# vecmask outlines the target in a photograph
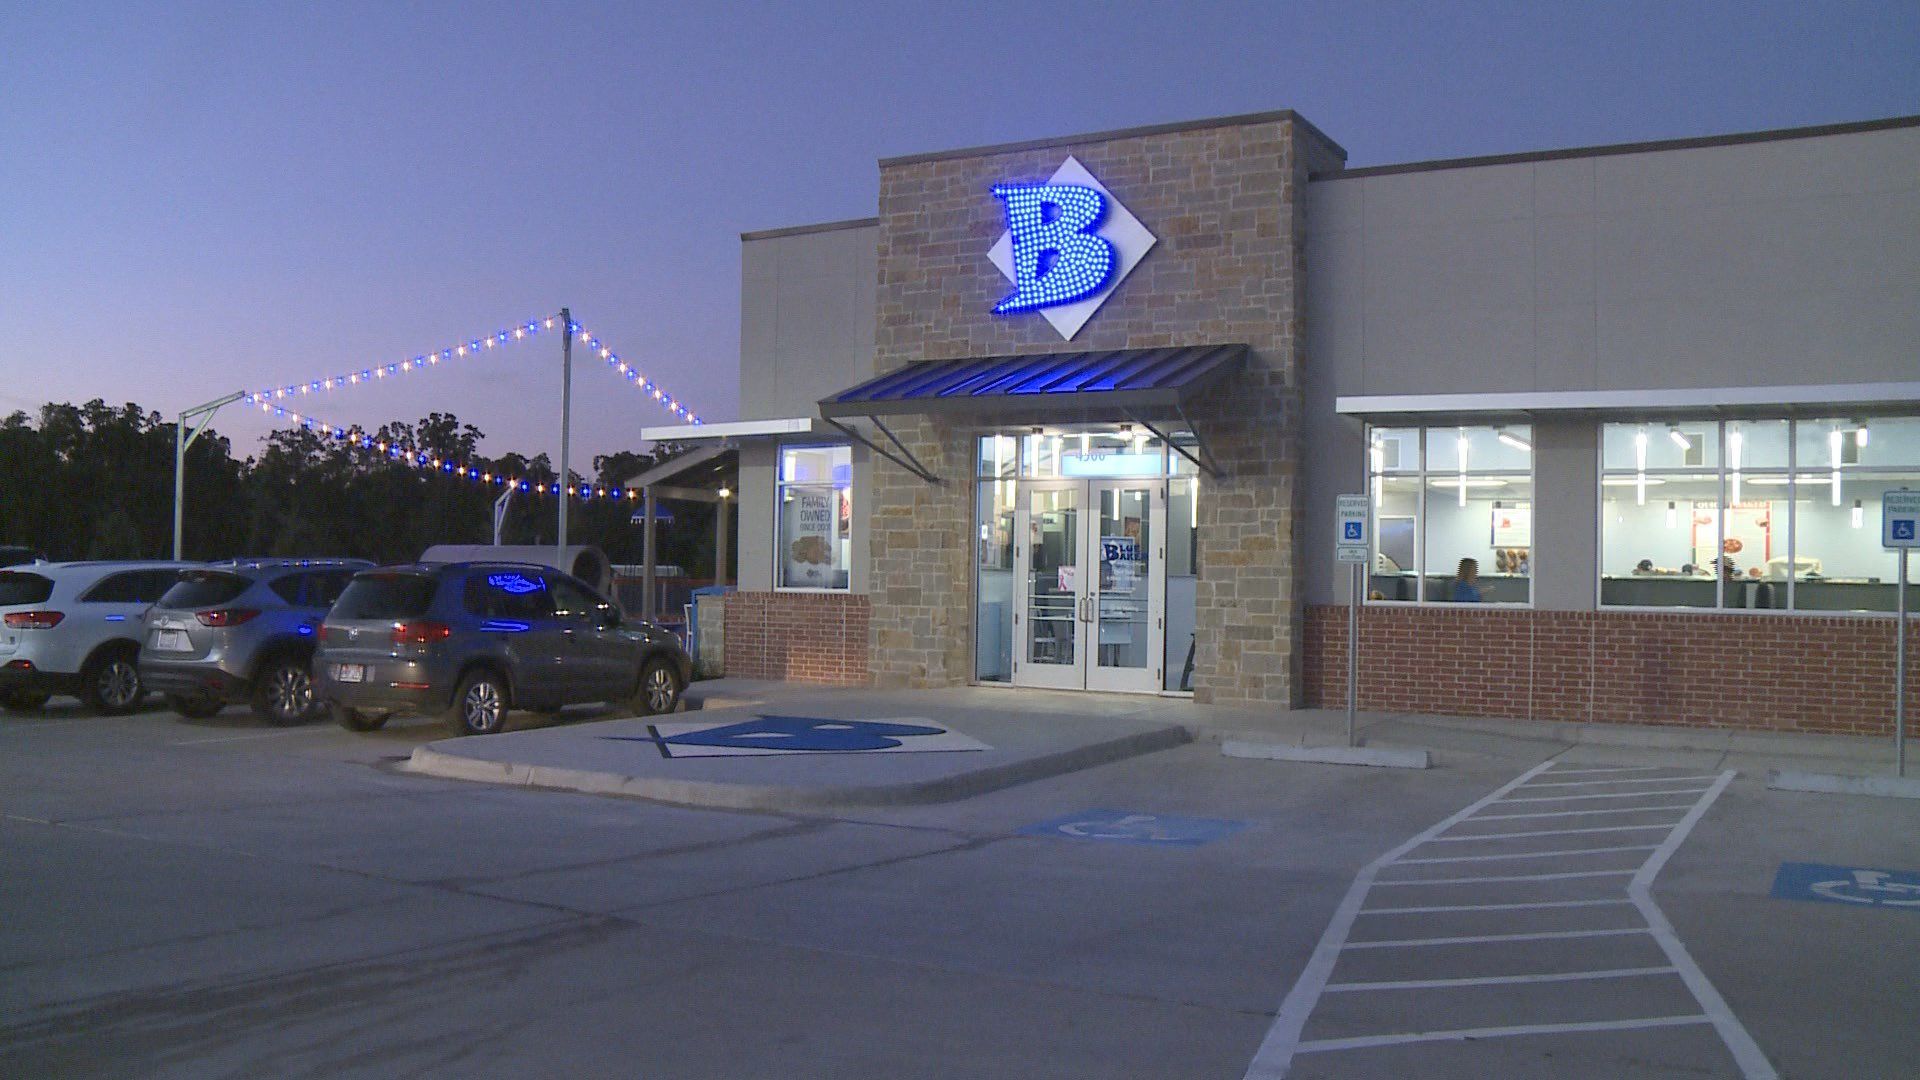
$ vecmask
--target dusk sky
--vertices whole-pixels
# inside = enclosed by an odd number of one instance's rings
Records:
[[[448,346],[570,306],[580,321],[711,421],[735,417],[741,231],[871,216],[879,157],[1281,108],[1295,109],[1347,148],[1355,166],[1854,121],[1920,113],[1920,2],[1395,4],[1269,1],[1265,3],[717,4],[0,4],[0,412],[98,397],[172,413],[231,391],[326,377]],[[342,425],[452,411],[487,432],[485,453],[558,451],[558,339],[536,341],[307,403],[306,410]],[[594,360],[576,357],[574,465],[586,472],[593,454],[638,446],[637,429],[673,419]],[[214,420],[241,456],[257,452],[265,420],[233,405]]]

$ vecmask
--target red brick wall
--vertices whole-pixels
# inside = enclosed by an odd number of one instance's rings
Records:
[[[1891,735],[1896,630],[1891,618],[1623,612],[1560,612],[1464,608],[1368,608],[1360,616],[1359,706],[1363,709],[1437,714],[1749,729],[1769,731]],[[1346,706],[1346,607],[1309,606],[1303,661],[1308,706]],[[1920,714],[1920,633],[1909,633],[1909,717]]]
[[[725,675],[833,685],[859,685],[868,682],[869,603],[865,595],[836,593],[736,592],[725,597],[724,660]]]

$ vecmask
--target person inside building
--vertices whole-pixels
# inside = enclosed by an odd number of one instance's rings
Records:
[[[1454,602],[1482,602],[1482,595],[1477,583],[1478,568],[1476,560],[1470,557],[1460,559],[1457,569],[1455,581],[1450,599]]]

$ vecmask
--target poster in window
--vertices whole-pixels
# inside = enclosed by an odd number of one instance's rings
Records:
[[[788,491],[793,498],[784,506],[789,523],[785,559],[786,568],[785,583],[786,587],[827,588],[834,584],[834,545],[835,509],[832,488],[793,488]]]
[[[1496,548],[1531,548],[1531,504],[1502,503],[1497,501],[1492,504],[1491,517],[1492,546]]]

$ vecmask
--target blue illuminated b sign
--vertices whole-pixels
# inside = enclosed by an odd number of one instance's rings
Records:
[[[1007,221],[1007,229],[988,252],[988,259],[1012,284],[1014,289],[995,304],[991,311],[1002,316],[1038,313],[1065,339],[1071,339],[1157,241],[1155,237],[1079,162],[1071,157],[1044,182],[1001,183],[991,189]]]
[[[1096,293],[1110,281],[1117,261],[1113,245],[1094,231],[1106,215],[1107,199],[1101,192],[1088,186],[1048,184],[994,186],[993,194],[1004,203],[1012,245],[1014,290],[992,309],[997,314],[1007,314],[1074,302]]]

